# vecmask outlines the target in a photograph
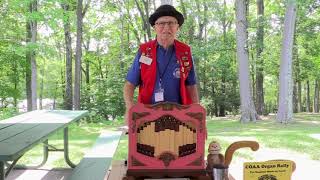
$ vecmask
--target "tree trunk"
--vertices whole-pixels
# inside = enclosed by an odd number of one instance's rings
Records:
[[[72,53],[70,27],[70,19],[68,14],[69,8],[69,4],[62,4],[62,9],[63,7],[64,13],[63,11],[65,18],[63,23],[64,25],[65,42],[66,52],[66,83],[65,88],[64,105],[64,109],[71,110],[72,110],[73,106],[72,86]]]
[[[281,60],[280,69],[279,82],[280,86],[279,91],[279,99],[277,117],[277,121],[280,123],[287,123],[291,122],[293,117],[292,100],[293,87],[292,82],[293,82],[292,77],[292,54],[295,24],[296,14],[296,4],[295,0],[289,0],[287,6],[285,17],[284,25],[284,29],[282,45]]]
[[[151,32],[151,25],[149,23],[148,19],[150,15],[148,14],[150,14],[149,9],[150,9],[149,7],[150,5],[149,0],[143,0],[145,10],[146,14],[146,19],[145,24],[146,22],[145,27],[147,30],[148,41],[150,41],[152,39]]]
[[[27,104],[27,110],[29,111],[36,110],[37,108],[37,72],[36,57],[36,53],[35,51],[32,47],[31,50],[27,50],[26,59],[27,60],[26,67],[26,84]],[[28,19],[26,27],[27,31],[27,35],[26,40],[27,45],[36,43],[37,29],[37,24],[36,20]],[[37,0],[35,0],[29,3],[29,12],[32,13],[37,12]]]
[[[299,80],[298,83],[298,112],[303,112],[302,97],[302,89],[301,80]]]
[[[90,62],[91,61],[87,60],[85,62],[85,80],[86,84],[87,92],[90,92]],[[89,37],[87,42],[86,43],[86,47],[85,45],[86,51],[86,53],[89,53],[90,45],[90,39]],[[90,103],[90,96],[86,97],[87,101],[86,99],[87,103]]]
[[[86,80],[85,81],[88,89],[86,90],[90,90],[90,65],[88,61],[85,63],[86,70],[85,74]]]
[[[60,78],[61,82],[61,89],[62,93],[61,91],[62,96],[62,100],[63,98],[65,101],[65,96],[66,90],[65,92],[66,87],[65,80],[66,79],[65,76],[66,73],[65,73],[63,68],[60,69],[61,77],[60,75],[61,80]],[[65,61],[64,62],[65,64]]]
[[[307,80],[306,89],[306,112],[311,112],[311,108],[309,107],[311,107],[310,92],[310,85],[309,80]]]
[[[293,112],[296,113],[297,113],[299,109],[298,108],[298,93],[297,95],[298,90],[296,89],[298,89],[297,84],[298,83],[294,81],[293,86]]]
[[[203,35],[205,27],[207,26],[208,20],[207,14],[208,10],[208,7],[206,2],[199,2],[199,0],[195,0],[196,4],[197,13],[196,11],[196,13],[198,17],[198,30],[199,28],[197,38],[198,40],[202,40]],[[201,6],[202,4],[204,9],[202,10],[200,6]]]
[[[80,96],[81,76],[81,68],[82,48],[82,43],[83,23],[83,11],[82,13],[83,7],[83,2],[82,0],[78,0],[77,5],[77,35],[76,46],[75,73],[74,78],[75,76],[74,89],[74,99],[73,97],[74,109],[76,110],[80,110]]]
[[[64,71],[65,68],[61,67],[60,72],[60,80],[61,88],[56,89],[60,91],[61,91],[62,99],[65,100],[65,91],[66,87],[65,80],[66,79],[65,76],[66,73]],[[56,48],[57,48],[59,53],[58,54],[60,60],[61,58],[61,62],[62,60],[65,65],[66,60],[65,60],[62,48],[62,44],[61,46],[60,42],[56,42]],[[56,87],[58,87],[59,81],[57,81],[57,83]]]
[[[41,77],[40,86],[39,101],[39,107],[41,111],[43,108],[43,104],[42,102],[43,98],[44,82],[44,75],[45,77],[44,72],[45,72],[44,67],[41,67],[40,72]],[[45,60],[44,63],[45,65]]]
[[[298,81],[300,81],[300,71],[299,62],[298,51],[297,40],[297,36],[298,35],[294,34],[293,51],[293,112],[295,113],[299,112],[299,100]],[[295,26],[295,33],[296,31],[296,24]]]
[[[120,43],[120,47],[122,50],[122,52],[121,50],[119,54],[120,64],[120,72],[123,73],[124,73],[125,69],[124,71],[125,63],[125,56],[126,52],[129,52],[127,51],[128,47],[127,49],[128,44],[125,41],[125,34],[126,36],[125,27],[126,21],[124,11],[123,13],[123,9],[120,9],[120,15],[121,25],[120,30],[121,28]]]
[[[105,78],[104,77],[102,65],[102,61],[100,57],[100,45],[98,44],[96,52],[98,56],[97,58],[98,64],[98,68],[99,72],[98,72],[100,76],[100,78],[101,80]],[[99,85],[101,82],[101,81],[99,81]]]
[[[204,42],[203,46],[206,48],[207,42],[206,30],[207,24],[207,14],[208,8],[206,2],[201,2],[200,4],[199,0],[196,0],[195,3],[197,12],[195,14],[195,19],[197,19],[198,24],[198,28],[199,30],[197,36],[196,35],[197,38],[200,42]],[[205,75],[206,75],[205,70],[206,66],[204,64],[203,67],[204,67],[202,72],[199,71],[201,64],[200,62],[204,62],[205,64],[205,60],[207,57],[206,49],[204,53],[202,56],[196,55],[194,55],[195,65],[196,69],[195,70],[197,75],[198,81],[197,87],[199,90],[199,98],[204,97],[202,96],[206,97],[206,93],[203,91],[206,91],[206,88],[201,89],[200,83],[201,85],[203,82],[203,87],[207,87],[207,83]],[[202,5],[204,9],[202,11]]]
[[[56,97],[54,97],[53,100],[53,104],[52,109],[55,110],[56,108]]]
[[[127,28],[128,32],[127,36],[128,40],[127,43],[128,41],[128,45],[130,44],[130,33],[129,31],[133,31],[133,33],[136,39],[137,43],[137,44],[141,44],[140,36],[139,35],[138,31],[134,25],[132,24],[134,23],[127,23],[128,27]],[[125,8],[126,10],[126,14],[128,14],[129,15],[131,11],[130,7],[129,6],[130,2],[128,0]],[[132,21],[134,20],[130,17],[132,16],[128,16],[126,17],[130,20],[128,21]],[[130,30],[130,25],[132,29],[133,30]],[[129,49],[129,45],[128,47],[128,49]]]
[[[246,5],[247,0],[236,0],[236,30],[237,52],[237,56],[239,72],[240,93],[241,107],[241,117],[240,121],[243,122],[256,121],[256,113],[253,101],[250,87],[249,72],[249,59],[247,41],[248,34],[247,31]]]
[[[256,94],[256,79],[255,74],[257,74],[253,71],[250,71],[251,78],[251,82],[252,96],[253,102],[256,102],[255,96]],[[252,62],[251,67],[251,69],[255,70],[253,69],[255,69],[254,65],[255,66]],[[249,53],[250,54],[252,54],[252,61],[254,61],[254,57],[253,53],[250,53],[250,50]],[[252,50],[253,52],[253,47]],[[249,60],[250,62],[250,59]]]
[[[14,91],[17,92],[18,92],[19,77],[19,73],[17,69],[17,61],[14,61],[13,64],[12,70],[14,73]],[[14,107],[17,108],[18,108],[18,98],[16,94],[13,98],[14,98],[14,102],[12,103],[14,103]]]
[[[226,82],[224,74],[228,73],[227,72],[226,68],[223,68],[222,73],[221,82],[220,91],[222,95],[221,96],[221,100],[219,104],[219,116],[224,117],[225,115],[225,102]],[[223,39],[224,47],[225,47],[229,46],[227,44],[227,24],[228,26],[226,19],[227,19],[225,10],[226,8],[226,0],[224,0],[223,9],[222,27],[223,31]],[[226,59],[226,54],[224,54],[223,57],[223,59]]]
[[[146,16],[138,1],[136,0],[135,1],[136,4],[141,17],[143,25],[143,30],[145,30],[148,32],[144,32],[145,42],[149,41],[151,39],[151,35],[150,24],[148,23],[149,13],[149,3],[145,2],[145,0],[143,0],[144,8],[145,6]]]
[[[216,98],[214,98],[213,104],[214,102],[213,107],[214,105],[213,111],[214,111],[213,113],[217,118],[219,114],[218,113],[218,107],[217,109],[218,104]],[[211,85],[212,89],[212,97],[216,97],[215,88],[215,86],[213,82],[212,83]]]
[[[256,72],[256,106],[257,114],[262,115],[264,111],[264,96],[263,81],[264,77],[263,75],[264,67],[264,63],[263,59],[261,55],[263,51],[264,41],[264,1],[262,0],[257,0],[257,11],[258,21],[257,38],[257,43],[256,41],[257,49],[257,56],[256,67],[257,65]]]
[[[314,104],[313,108],[314,106],[314,111],[312,112],[318,113],[319,111],[319,79],[316,79],[315,82],[314,100]]]
[[[192,44],[194,39],[195,28],[194,21],[190,21],[190,25],[189,23],[190,26],[188,30],[187,29],[187,33],[188,41],[186,41],[190,44]],[[189,15],[187,13],[186,7],[188,7],[188,3],[186,3],[182,0],[180,2],[180,3],[182,11],[182,13],[186,21],[189,17]],[[191,13],[190,15],[192,15]]]
[[[58,89],[59,83],[58,79],[55,83],[55,87],[56,87],[53,94],[53,102],[52,109],[55,110],[56,108],[56,102],[58,90],[59,88]]]
[[[204,37],[205,49],[204,59],[203,64],[202,79],[201,79],[203,83],[203,89],[202,94],[200,93],[199,96],[200,101],[201,99],[202,95],[203,97],[208,97],[207,88],[207,82],[209,82],[209,81],[206,77],[206,72],[207,68],[206,61],[208,58],[208,41],[207,30],[207,26],[205,26],[205,33]],[[198,88],[200,91],[201,92],[200,79],[198,79],[198,85],[199,83]],[[201,72],[199,71],[198,71],[196,72]],[[199,66],[198,69],[200,68]],[[214,97],[213,95],[212,97]]]

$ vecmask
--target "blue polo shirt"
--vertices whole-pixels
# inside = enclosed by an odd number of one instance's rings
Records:
[[[162,89],[164,89],[164,101],[169,102],[173,102],[181,104],[180,87],[180,66],[178,61],[175,55],[175,50],[174,45],[166,49],[159,45],[157,45],[157,69],[156,80],[153,94],[152,99],[152,104],[155,104],[155,93],[160,87],[160,76],[162,80],[161,85]],[[141,56],[141,52],[139,50],[127,75],[126,80],[136,86],[140,85],[141,81],[140,68],[140,64],[139,60]],[[193,61],[192,62],[192,67],[186,80],[186,85],[188,86],[196,84],[196,79]]]

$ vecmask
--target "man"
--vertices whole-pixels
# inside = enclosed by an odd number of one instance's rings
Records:
[[[134,105],[133,96],[135,87],[139,85],[139,93],[138,102],[146,104],[154,104],[160,102],[172,102],[182,104],[186,104],[199,103],[199,99],[196,84],[196,78],[191,53],[190,47],[176,39],[176,35],[184,21],[183,15],[170,5],[161,5],[149,18],[149,22],[156,33],[156,39],[141,45],[133,63],[128,73],[124,87],[124,98],[126,106],[126,116],[129,109]]]

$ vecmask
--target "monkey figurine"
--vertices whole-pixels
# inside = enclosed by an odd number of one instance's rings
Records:
[[[218,166],[224,166],[224,157],[220,152],[221,148],[220,144],[216,141],[212,141],[209,145],[208,149],[207,164],[206,171],[207,169],[208,174],[212,174],[213,167]]]

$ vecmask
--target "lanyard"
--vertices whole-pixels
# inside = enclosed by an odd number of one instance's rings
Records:
[[[173,49],[170,57],[167,63],[163,72],[161,74],[160,71],[158,61],[156,61],[157,63],[157,71],[159,75],[159,87],[162,88],[161,85],[162,77],[163,77],[165,73],[172,58],[174,53]]]

